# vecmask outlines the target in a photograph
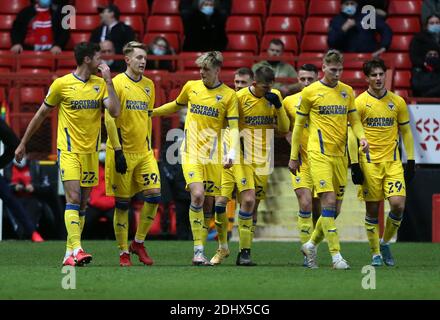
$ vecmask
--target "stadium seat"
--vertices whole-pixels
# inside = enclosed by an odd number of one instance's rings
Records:
[[[144,22],[142,17],[137,15],[124,15],[120,17],[120,20],[128,25],[134,30],[137,35],[137,39],[140,40],[143,38],[144,32]]]
[[[162,0],[160,1],[153,1],[151,12],[152,15],[180,15],[179,8],[179,0]]]
[[[301,46],[302,51],[305,52],[324,52],[328,50],[327,39],[327,35],[322,34],[318,35],[313,34],[311,35],[304,35],[302,39]]]
[[[143,39],[143,43],[149,45],[157,36],[161,36],[167,39],[167,40],[176,53],[180,53],[180,44],[178,35],[174,33],[149,33],[145,34]]]
[[[47,69],[34,68],[30,68],[26,67],[27,68],[20,68],[19,70],[20,74],[48,74],[52,73],[52,71]]]
[[[61,69],[65,69],[74,70],[76,67],[76,63],[73,53],[66,53],[64,52],[56,56],[56,70]]]
[[[75,3],[76,12],[78,15],[87,14],[96,14],[98,13],[97,9],[99,8],[97,7],[104,7],[108,5],[110,1],[106,0],[85,0],[87,1],[81,0],[76,0]]]
[[[232,51],[251,52],[255,54],[258,52],[258,43],[257,38],[255,35],[247,34],[229,34],[227,35],[228,39],[228,42],[227,51]]]
[[[180,16],[150,16],[147,21],[147,25],[146,32],[148,33],[152,32],[161,33],[174,33],[178,34],[180,38],[183,36],[183,25]]]
[[[393,86],[394,88],[405,89],[410,89],[411,85],[410,81],[411,77],[411,72],[407,70],[396,70],[393,79]]]
[[[54,63],[53,54],[49,52],[33,51],[25,51],[21,53],[18,61],[18,70],[21,70],[23,68],[34,68],[52,70],[54,69]]]
[[[387,21],[386,21],[392,30],[394,35],[397,34],[414,34],[418,32],[420,32],[420,21],[418,17],[392,17],[387,19]]]
[[[298,58],[297,65],[298,68],[304,64],[313,64],[319,69],[323,68],[322,67],[322,61],[324,54],[325,53],[319,52],[302,52],[299,56]]]
[[[179,55],[179,64],[180,62],[179,70],[187,70],[185,71],[192,70],[199,70],[199,67],[195,64],[195,60],[200,56],[202,55],[202,52],[181,52]]]
[[[21,104],[36,104],[40,105],[43,102],[45,95],[44,89],[41,87],[30,87],[26,86],[19,89],[20,95],[20,100]],[[18,89],[16,88],[11,88],[9,94],[10,102],[12,102],[12,100]]]
[[[264,19],[266,15],[266,2],[263,0],[233,0],[232,8],[231,11],[231,15],[247,15],[245,16],[254,15],[260,16],[260,18],[264,20]]]
[[[174,101],[178,96],[181,90],[181,88],[173,88],[169,93],[168,97],[168,101]]]
[[[12,56],[8,57],[5,57],[4,54],[8,54],[11,55],[12,53],[8,50],[0,50],[0,68],[2,68],[3,72],[10,71],[13,69],[14,62],[14,58]]]
[[[306,16],[306,6],[304,0],[287,0],[279,1],[273,0],[275,1],[271,1],[269,12],[269,16],[279,16],[277,15],[286,16],[298,16],[302,18]]]
[[[408,99],[409,95],[409,91],[406,89],[395,89],[393,92],[398,95],[405,99],[406,100]]]
[[[247,52],[224,52],[223,55],[224,60],[222,70],[223,73],[223,70],[235,70],[242,67],[250,67],[254,64],[253,63],[252,55]]]
[[[391,52],[386,52],[381,55],[381,57],[385,62],[388,68],[389,68],[394,65],[395,69],[410,69],[412,68],[412,64],[410,60],[409,54],[406,52],[395,52],[397,53]]]
[[[268,17],[265,23],[265,34],[269,34],[276,33],[276,34],[283,33],[293,34],[297,36],[298,41],[302,31],[302,26],[300,18],[298,17],[287,16],[283,17],[277,16],[272,17]]]
[[[155,107],[157,107],[161,106],[161,105],[166,103],[167,101],[166,95],[164,89],[159,87],[156,87],[155,96]]]
[[[91,32],[92,30],[96,28],[101,24],[100,17],[97,15],[77,15],[76,22],[76,31],[86,32],[87,31]]]
[[[31,5],[29,0],[0,0],[0,14],[16,14],[24,8]]]
[[[116,0],[113,2],[120,10],[121,14],[130,15],[137,15],[148,16],[148,5],[146,0]]]
[[[365,75],[364,75],[362,70],[344,70],[342,74],[342,78],[343,80],[350,79],[361,79],[365,78]]]
[[[229,35],[229,33],[238,33],[255,34],[260,39],[262,32],[262,28],[261,19],[256,16],[231,16],[227,19],[226,26],[226,31]]]
[[[277,38],[281,40],[284,44],[285,45],[284,50],[286,52],[298,53],[298,44],[296,36],[292,35],[280,34],[269,34],[263,36],[261,50],[260,52],[266,52],[267,49],[271,40]]]
[[[329,27],[331,19],[330,17],[310,17],[305,20],[304,34],[313,34],[311,33],[320,34],[327,34],[328,32]]]
[[[371,53],[345,53],[343,54],[344,60],[344,69],[355,69],[362,70],[363,64],[366,60],[371,59],[372,57]]]
[[[311,2],[310,0],[309,11],[309,16],[314,16],[318,15],[329,16],[331,17],[336,15],[341,12],[340,11],[340,7],[341,1],[337,0],[312,0]]]
[[[3,30],[8,31],[12,29],[12,26],[15,19],[15,15],[7,14],[9,15],[0,15],[0,30]]]
[[[1,31],[0,34],[0,49],[9,49],[11,48],[11,44],[10,33],[9,31]]]
[[[389,51],[393,51],[406,52],[409,50],[410,43],[413,36],[414,35],[393,35],[391,45],[389,49]]]
[[[66,50],[73,50],[74,46],[79,43],[82,42],[86,41],[86,42],[90,40],[90,32],[71,32],[69,40],[66,46]]]
[[[420,16],[421,14],[421,2],[419,1],[407,1],[402,0],[398,1],[390,1],[390,2],[388,10],[388,16],[407,16],[411,15]]]

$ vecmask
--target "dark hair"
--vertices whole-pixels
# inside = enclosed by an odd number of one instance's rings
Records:
[[[301,70],[306,71],[313,72],[317,74],[318,74],[318,68],[313,64],[304,64],[298,69]]]
[[[100,13],[105,10],[107,9],[108,11],[113,12],[115,20],[119,20],[120,16],[120,11],[118,7],[119,6],[113,5],[107,5],[109,6],[102,7],[98,7],[98,12]]]
[[[246,67],[243,67],[236,70],[235,75],[239,75],[242,76],[247,75],[251,78],[249,79],[254,79],[254,74],[252,70],[250,68]]]
[[[255,81],[258,83],[265,83],[265,84],[273,82],[275,80],[275,76],[274,72],[272,68],[265,66],[261,66],[263,67],[259,67],[255,72]]]
[[[373,59],[366,61],[363,65],[363,71],[366,76],[369,76],[373,69],[377,68],[381,68],[385,73],[387,69],[385,64],[383,60],[379,58],[373,58]]]
[[[271,40],[269,44],[269,45],[272,44],[279,46],[282,46],[283,50],[285,46],[283,42],[283,41],[277,38],[275,38]]]
[[[101,50],[98,44],[90,42],[82,42],[77,44],[74,48],[74,54],[76,62],[78,66],[82,65],[85,57],[90,57],[88,58],[93,59],[94,55]]]
[[[428,24],[428,22],[432,17],[436,17],[440,19],[440,14],[439,14],[433,13],[435,14],[432,14],[426,18],[426,19],[423,23],[424,27],[426,28]]]

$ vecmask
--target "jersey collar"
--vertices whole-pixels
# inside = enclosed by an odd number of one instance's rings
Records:
[[[86,80],[84,80],[80,78],[73,72],[72,71],[72,75],[78,80],[84,83],[86,83],[90,78]]]
[[[380,100],[386,96],[388,92],[386,89],[384,93],[381,97],[377,97],[372,94],[367,90],[367,93],[372,97],[376,99]]]
[[[136,80],[132,78],[125,72],[123,73],[132,81],[136,83],[140,81],[142,79],[142,75],[138,80]]]
[[[203,82],[203,84],[206,88],[210,90],[218,88],[224,83],[220,81],[218,85],[213,87],[210,87],[206,86]]]
[[[335,84],[337,85],[331,86],[323,82],[321,81],[323,80],[319,80],[320,83],[325,86],[330,88],[334,88],[338,86],[339,82],[339,81]]]

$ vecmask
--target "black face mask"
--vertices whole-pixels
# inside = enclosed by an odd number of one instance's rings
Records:
[[[439,70],[440,68],[440,57],[428,57],[425,59],[425,63],[435,70]]]
[[[271,66],[275,66],[279,64],[280,62],[281,61],[276,61],[270,60],[272,61],[268,61],[268,62]]]

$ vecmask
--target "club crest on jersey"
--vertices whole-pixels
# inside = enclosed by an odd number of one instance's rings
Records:
[[[217,103],[224,97],[222,95],[216,95],[216,101]]]
[[[390,103],[389,101],[388,106],[390,110],[394,110],[395,106],[391,101]]]
[[[241,180],[241,184],[244,185],[246,185],[247,181],[247,179],[246,178],[242,178]]]
[[[94,86],[93,89],[98,93],[100,89],[100,87],[98,86]]]
[[[301,179],[298,175],[295,179],[298,184],[301,180]]]
[[[149,87],[145,87],[144,89],[147,95],[149,96],[150,94],[150,88]]]
[[[364,189],[363,192],[364,197],[365,196],[368,195],[369,192],[368,189]]]
[[[193,173],[192,171],[188,173],[189,177],[192,179],[194,176],[194,171]]]
[[[326,181],[324,180],[320,180],[320,186],[323,187],[326,185]]]
[[[345,100],[347,97],[347,93],[345,91],[341,91],[341,95]]]

